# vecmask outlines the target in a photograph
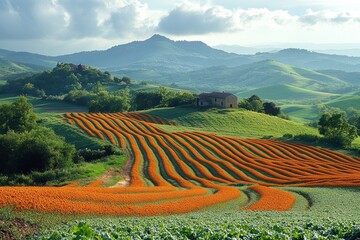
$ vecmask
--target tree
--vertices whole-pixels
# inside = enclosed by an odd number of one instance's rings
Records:
[[[32,105],[27,102],[27,97],[22,96],[17,100],[10,104],[4,104],[0,106],[0,134],[4,134],[11,130],[19,133],[31,130],[37,126],[36,121],[36,117],[32,110]]]
[[[154,108],[160,105],[162,98],[162,96],[160,92],[151,92],[139,91],[141,92],[137,92],[134,98],[134,102],[137,110],[142,110],[147,109]]]
[[[238,106],[239,108],[243,108],[251,111],[258,112],[263,112],[263,103],[261,99],[256,95],[252,95],[252,96],[246,99],[246,98],[239,102]]]
[[[58,136],[51,130],[47,128],[39,127],[28,132],[18,133],[11,131],[6,134],[0,136],[0,173],[27,173],[34,170],[41,171],[65,167],[72,164],[72,160],[76,150],[74,146],[66,143],[63,138]]]
[[[125,89],[123,90],[117,91],[113,94],[110,94],[106,91],[102,91],[97,94],[94,96],[92,96],[90,101],[89,102],[89,112],[119,112],[128,111],[130,107],[130,96],[129,89]]]
[[[276,107],[275,103],[273,102],[267,102],[263,103],[263,105],[264,113],[270,115],[274,116],[278,116],[279,115],[281,111],[280,112],[280,107]]]
[[[331,114],[326,113],[321,116],[318,124],[318,128],[320,133],[330,140],[334,144],[343,147],[347,147],[351,146],[352,141],[358,136],[356,127],[348,123],[344,114],[339,113]]]
[[[123,82],[127,85],[129,85],[131,83],[131,79],[128,77],[124,76],[121,80]]]
[[[100,93],[101,92],[106,90],[99,81],[98,81],[95,86],[92,87],[92,92],[96,94]]]
[[[181,92],[175,92],[175,94],[169,98],[168,102],[168,106],[171,107],[173,107],[183,105],[192,104],[195,102],[196,96],[195,94],[188,92],[183,92],[179,91]]]
[[[360,111],[352,107],[351,107],[346,110],[346,112],[348,117],[348,121],[350,124],[356,126],[358,130],[358,134],[360,134]]]

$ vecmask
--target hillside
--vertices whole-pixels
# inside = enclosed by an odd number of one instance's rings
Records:
[[[74,89],[81,89],[92,88],[99,82],[101,83],[114,82],[114,80],[108,72],[101,72],[100,70],[80,64],[79,65],[64,63],[59,63],[51,70],[10,81],[5,87],[6,93],[30,94],[35,96],[50,95],[63,95]]]
[[[321,70],[317,72],[319,72],[324,74],[333,76],[338,78],[352,85],[359,86],[360,84],[360,72],[348,72],[337,70]]]
[[[243,92],[235,94],[240,98],[246,98],[252,95],[257,95],[263,99],[267,100],[278,101],[276,102],[282,101],[299,102],[307,102],[326,99],[331,98],[338,96],[337,94],[334,94],[316,91],[285,84],[281,84],[279,85],[275,85]]]
[[[3,79],[7,79],[22,76],[27,74],[30,73],[43,71],[47,69],[46,67],[38,65],[25,63],[20,63],[15,61],[11,61],[3,59],[0,56],[0,80]]]
[[[33,53],[23,52],[19,52],[11,51],[3,49],[0,49],[0,59],[8,60],[13,61],[20,63],[34,64],[36,65],[43,66],[48,68],[52,67],[56,65],[57,61],[54,57],[37,54]]]
[[[163,108],[159,109],[154,109],[143,111],[150,114],[176,122],[177,126],[160,126],[170,131],[203,131],[215,133],[223,135],[233,135],[241,137],[252,137],[261,138],[271,136],[280,137],[287,133],[294,134],[308,133],[311,134],[317,134],[317,130],[294,122],[267,115],[240,109],[214,109],[200,110],[193,108]]]
[[[220,66],[184,73],[168,75],[157,80],[164,83],[167,82],[175,83],[181,86],[190,86],[196,89],[200,89],[204,91],[210,91],[216,89],[233,92],[242,91],[245,89],[252,89],[284,84],[316,91],[335,91],[337,89],[346,87],[348,84],[340,79],[335,77],[307,69],[300,68],[293,66],[270,60],[266,60],[249,64],[233,67]]]
[[[221,62],[233,60],[240,57],[235,54],[230,54],[220,50],[213,49],[202,42],[174,41],[159,35],[155,35],[148,39],[143,41],[136,41],[126,44],[115,46],[107,50],[76,53],[68,55],[59,56],[55,58],[60,61],[69,62],[80,64],[80,63],[113,71],[117,69],[140,69],[155,70],[160,72],[179,71],[186,71],[203,68],[208,66],[217,65]]]
[[[352,95],[344,95],[340,97],[327,102],[325,104],[330,106],[339,108],[343,110],[345,110],[350,107],[352,107],[360,110],[360,95],[356,94]]]
[[[290,116],[292,121],[294,121],[302,123],[314,121],[318,121],[321,116],[321,114],[319,110],[315,105],[305,104],[283,104],[285,105],[281,105],[281,109],[284,113],[289,115]]]
[[[360,57],[352,57],[339,55],[319,53],[302,49],[291,48],[289,49],[284,49],[276,52],[270,53],[263,53],[255,54],[251,59],[264,60],[269,59],[292,65],[299,67],[317,70],[322,69],[333,69],[347,71],[351,72],[360,71]]]

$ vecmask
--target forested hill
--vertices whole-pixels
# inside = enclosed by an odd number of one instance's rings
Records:
[[[63,95],[74,89],[85,89],[92,88],[98,82],[102,83],[115,81],[110,74],[111,73],[101,71],[97,69],[83,65],[78,65],[66,63],[59,63],[56,67],[50,70],[27,77],[21,78],[16,80],[8,81],[4,91],[15,93],[22,93],[39,96],[48,95]]]

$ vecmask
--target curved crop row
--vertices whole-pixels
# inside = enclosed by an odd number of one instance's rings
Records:
[[[284,211],[290,209],[295,201],[296,198],[290,193],[285,191],[268,187],[256,185],[254,186],[249,187],[249,188],[255,191],[260,195],[260,199],[252,205],[245,210],[263,211],[270,210],[280,211]]]

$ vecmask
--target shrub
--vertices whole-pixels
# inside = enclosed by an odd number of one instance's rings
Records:
[[[28,132],[20,133],[10,132],[5,135],[0,135],[0,173],[27,173],[33,170],[41,171],[65,167],[71,165],[75,151],[75,147],[66,143],[63,138],[58,136],[51,130],[47,128],[38,128]]]
[[[294,136],[294,140],[299,141],[301,141],[309,143],[317,143],[319,141],[320,137],[316,135],[308,134],[299,134]]]
[[[93,150],[88,148],[78,150],[77,153],[76,161],[83,161],[81,160],[88,162],[102,158],[107,156],[114,155],[118,155],[122,154],[121,150],[112,145],[105,145],[100,149]]]
[[[21,96],[18,100],[10,104],[4,104],[0,106],[0,134],[6,133],[10,130],[17,132],[22,132],[29,131],[33,129],[37,126],[36,121],[36,117],[32,110],[32,105],[27,102],[27,97]]]
[[[291,134],[287,134],[289,133],[285,134],[284,134],[282,138],[287,139],[293,139],[294,136]]]

